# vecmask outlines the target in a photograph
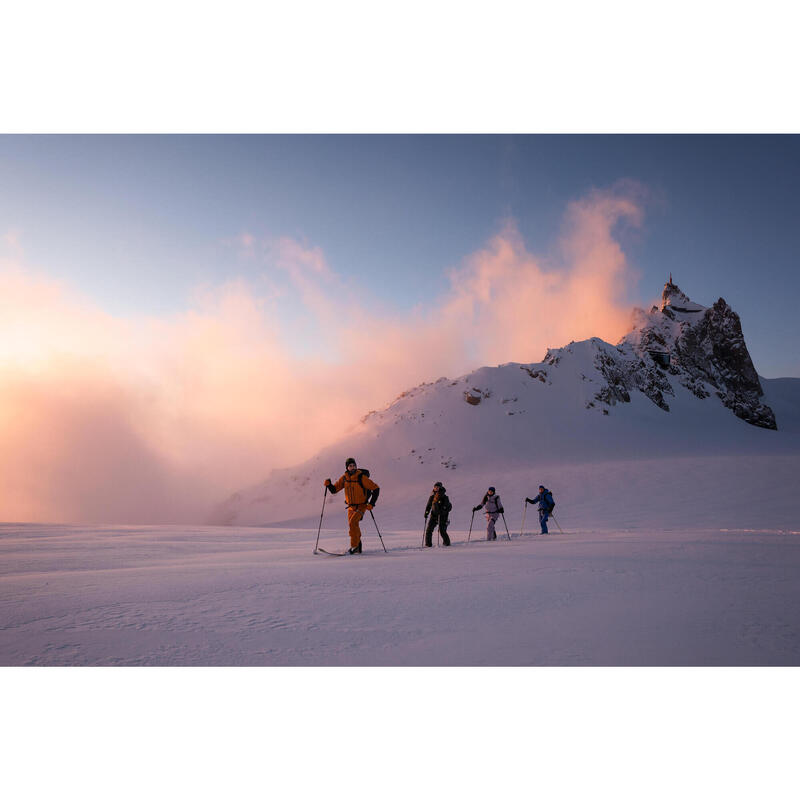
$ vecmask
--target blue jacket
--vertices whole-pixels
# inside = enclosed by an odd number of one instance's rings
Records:
[[[543,493],[537,495],[533,500],[533,504],[540,503],[540,511],[547,513],[551,513],[555,505],[554,500],[550,491],[545,489]]]

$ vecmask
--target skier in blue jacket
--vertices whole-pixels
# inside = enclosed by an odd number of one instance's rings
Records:
[[[538,496],[534,499],[526,498],[526,504],[539,504],[538,512],[541,529],[541,534],[548,534],[547,521],[553,510],[555,503],[551,492],[540,484]]]

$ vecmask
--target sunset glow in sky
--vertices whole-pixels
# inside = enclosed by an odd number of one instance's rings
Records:
[[[722,295],[740,314],[756,368],[765,376],[800,375],[798,323],[792,305],[798,293],[798,138],[790,137],[4,137],[0,139],[0,503],[4,520],[158,522],[199,520],[211,502],[266,475],[270,468],[299,462],[334,440],[363,415],[423,380],[458,375],[483,364],[540,361],[547,348],[596,335],[614,342],[626,331],[632,306],[653,303],[670,271],[687,294],[707,306]]]

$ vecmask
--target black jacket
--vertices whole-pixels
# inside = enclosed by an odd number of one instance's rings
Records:
[[[438,493],[432,492],[428,500],[425,511],[426,517],[430,512],[435,516],[439,516],[443,518],[448,518],[449,514],[452,509],[452,505],[444,490]]]

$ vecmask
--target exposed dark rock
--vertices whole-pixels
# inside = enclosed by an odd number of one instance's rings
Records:
[[[464,398],[466,402],[472,405],[478,405],[481,401],[482,398],[480,394],[476,395],[473,394],[469,391],[464,391]]]
[[[632,329],[615,347],[595,338],[588,341],[595,350],[594,363],[602,379],[587,408],[592,408],[595,400],[608,406],[630,402],[632,392],[639,391],[665,412],[671,409],[667,398],[675,396],[674,379],[698,398],[705,400],[714,396],[737,416],[750,424],[771,429],[777,429],[774,412],[762,402],[763,391],[745,343],[738,315],[721,298],[710,308],[695,303],[674,284],[671,277],[664,287],[660,306],[653,305],[649,313],[639,309],[634,312]],[[555,369],[565,355],[573,352],[573,342],[562,348],[548,349],[542,363]],[[553,376],[545,369],[522,365],[522,369],[531,377],[549,385]],[[581,382],[598,382],[593,378],[581,374]]]
[[[756,426],[777,429],[774,412],[759,399],[763,396],[763,390],[744,340],[739,317],[721,297],[712,307],[705,311],[695,325],[685,325],[674,343],[674,360],[688,378],[681,381],[689,389],[702,381],[716,388],[716,394],[727,408],[731,409],[736,416]]]
[[[532,379],[537,379],[543,383],[547,382],[547,372],[544,370],[534,370],[530,368],[525,366],[519,367],[528,374]]]
[[[632,351],[627,353],[622,349],[623,356],[613,355],[602,349],[595,358],[596,366],[608,383],[595,395],[595,399],[612,406],[617,402],[630,402],[630,391],[637,390],[643,393],[653,402],[665,411],[669,411],[669,406],[663,394],[674,394],[670,383],[660,371],[636,356]]]
[[[542,362],[552,366],[556,366],[560,360],[561,356],[557,354],[550,349],[548,349]]]
[[[670,411],[666,396],[675,396],[671,376],[701,400],[714,395],[738,417],[753,425],[776,430],[775,413],[761,401],[763,391],[745,343],[738,315],[720,298],[710,309],[695,303],[670,280],[663,289],[661,306],[652,306],[651,312],[635,311],[633,330],[613,349],[598,339],[591,340],[597,351],[594,363],[606,382],[594,395],[594,399],[608,405],[630,401],[631,392],[640,391],[663,410]],[[559,351],[548,351],[544,362],[555,365],[560,357]],[[527,370],[534,378],[534,370]]]

